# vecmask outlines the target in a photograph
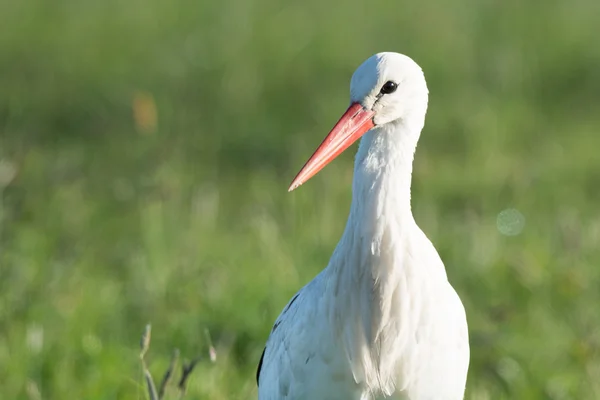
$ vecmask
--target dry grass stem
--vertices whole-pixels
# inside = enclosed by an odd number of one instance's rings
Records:
[[[190,362],[182,365],[182,374],[179,382],[178,387],[180,391],[180,397],[184,396],[186,392],[187,381],[191,373],[197,364],[201,359],[201,357],[197,357]]]
[[[172,356],[171,361],[167,370],[164,375],[160,385],[158,395],[159,393],[159,399],[163,399],[166,391],[166,388],[171,381],[173,376],[174,371],[179,357],[179,350],[175,349]]]
[[[165,399],[168,386],[173,380],[180,354],[178,349],[174,350],[168,367],[164,374],[159,387],[157,391],[154,380],[147,366],[145,357],[150,348],[151,330],[150,324],[147,324],[140,341],[140,358],[146,384],[149,400],[161,400]],[[178,382],[177,386],[179,390],[179,398],[185,397],[187,381],[194,368],[201,359],[201,357],[197,357],[188,363],[182,363],[181,372],[181,376]],[[214,352],[214,348],[210,344],[210,347]]]

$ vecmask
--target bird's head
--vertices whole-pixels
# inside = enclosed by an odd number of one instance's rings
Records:
[[[427,109],[428,90],[422,70],[411,58],[401,54],[389,52],[374,54],[361,64],[353,74],[350,87],[350,106],[292,182],[288,191],[293,190],[307,181],[367,132],[374,128],[396,123],[408,119],[413,115],[423,118]]]

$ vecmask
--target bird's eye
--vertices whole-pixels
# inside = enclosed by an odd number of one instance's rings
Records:
[[[381,94],[390,94],[396,91],[398,86],[395,82],[389,81],[387,81],[382,87],[380,91]]]

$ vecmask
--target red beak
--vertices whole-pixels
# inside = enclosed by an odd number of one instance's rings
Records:
[[[373,118],[374,112],[364,109],[362,105],[358,103],[353,103],[343,115],[311,157],[293,180],[288,191],[292,191],[307,181],[367,132],[374,127]]]

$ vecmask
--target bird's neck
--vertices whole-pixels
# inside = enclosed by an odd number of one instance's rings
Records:
[[[409,127],[397,122],[368,132],[361,141],[355,162],[352,203],[349,220],[354,222],[354,229],[363,229],[365,225],[398,223],[408,219],[412,219],[410,200],[413,159],[419,132],[410,132]]]
[[[410,204],[410,191],[413,157],[422,124],[411,127],[418,131],[410,131],[410,127],[399,123],[369,132],[363,138],[355,162],[352,205],[346,229],[333,255],[328,268],[328,289],[334,293],[327,298],[334,299],[328,308],[331,322],[334,328],[344,339],[347,354],[351,359],[356,380],[371,386],[386,374],[385,370],[391,371],[384,354],[375,354],[368,350],[378,348],[382,353],[398,345],[390,338],[397,336],[397,331],[387,332],[399,326],[398,304],[406,303],[397,297],[406,295],[407,277],[418,275],[418,266],[411,262],[413,241],[418,229],[412,215]],[[377,378],[372,375],[377,370]]]
[[[368,303],[374,301],[378,304],[386,299],[391,291],[395,290],[406,268],[412,268],[404,261],[412,243],[413,238],[418,230],[411,211],[410,200],[410,193],[413,157],[422,124],[408,126],[398,122],[370,131],[363,137],[356,157],[353,186],[353,197],[349,218],[343,235],[333,255],[328,267],[334,289],[354,298],[345,300],[353,302],[361,302],[361,307],[371,307]]]
[[[385,255],[404,250],[402,243],[416,227],[411,210],[411,182],[413,158],[418,138],[422,125],[407,126],[400,122],[369,131],[362,139],[355,162],[352,203],[349,218],[343,235],[330,265],[338,276],[358,275],[378,280],[384,279],[393,272],[396,263],[379,259]],[[374,262],[374,257],[382,262]],[[410,128],[419,130],[414,132]]]
[[[398,260],[407,250],[405,246],[416,226],[411,210],[411,182],[413,158],[422,124],[406,125],[402,122],[396,122],[370,131],[362,139],[355,161],[352,202],[349,218],[343,235],[335,251],[329,266],[341,286],[359,281],[369,293],[373,292],[372,284],[393,285],[392,279],[397,276],[399,265]]]

